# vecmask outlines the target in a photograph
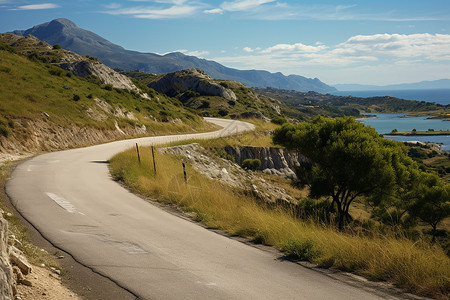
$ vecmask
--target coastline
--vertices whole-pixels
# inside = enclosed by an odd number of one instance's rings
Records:
[[[383,136],[445,136],[450,135],[450,131],[418,131],[416,132],[392,132],[383,134]]]

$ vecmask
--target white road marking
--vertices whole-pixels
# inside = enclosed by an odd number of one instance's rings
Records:
[[[82,213],[77,211],[75,207],[68,201],[64,198],[55,194],[50,192],[46,192],[46,195],[52,199],[56,203],[65,210],[70,213],[78,213],[82,215],[85,215]]]

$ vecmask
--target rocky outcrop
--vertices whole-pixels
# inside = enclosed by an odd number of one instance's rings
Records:
[[[255,172],[247,171],[242,168],[237,164],[227,159],[219,158],[196,143],[191,144],[164,148],[159,149],[160,152],[181,156],[199,172],[203,175],[213,180],[217,180],[238,190],[242,190],[247,194],[251,194],[257,199],[269,204],[277,203],[277,202],[294,204],[298,202],[282,188],[276,186],[268,182]]]
[[[1,211],[0,220],[0,299],[10,300],[14,299],[13,294],[14,287],[15,283],[13,273],[13,269],[9,261],[8,240],[8,224],[6,220],[2,217],[2,213]]]
[[[267,173],[284,176],[291,179],[295,177],[295,173],[294,172],[295,166],[299,165],[304,159],[303,155],[280,148],[268,147],[237,146],[237,147],[229,146],[224,147],[226,154],[234,158],[235,162],[240,165],[246,159],[259,159],[261,162],[261,167],[260,169]]]
[[[197,69],[188,69],[166,74],[158,80],[151,82],[148,86],[159,92],[166,94],[169,96],[174,97],[181,93],[188,91],[193,91],[205,96],[218,96],[226,99],[236,101],[236,95],[232,90],[214,82],[208,75]]]
[[[76,75],[81,77],[85,77],[91,75],[95,76],[104,84],[111,84],[113,87],[122,89],[131,90],[138,92],[138,89],[132,82],[129,78],[123,75],[118,73],[110,68],[99,62],[95,61],[82,59],[82,60],[57,64],[61,68],[71,72]]]

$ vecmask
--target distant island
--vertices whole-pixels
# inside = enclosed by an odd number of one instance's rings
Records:
[[[423,81],[414,83],[410,83],[387,85],[382,86],[376,85],[372,85],[350,84],[337,84],[333,86],[340,91],[369,91],[384,90],[382,91],[391,90],[403,90],[426,89],[450,89],[450,79],[439,79],[441,80],[427,81]]]
[[[389,133],[388,133],[384,135],[394,136],[392,135],[399,136],[429,136],[446,135],[450,135],[450,131],[446,130],[436,131],[432,130],[424,131],[416,131],[412,130],[414,131],[393,131]]]

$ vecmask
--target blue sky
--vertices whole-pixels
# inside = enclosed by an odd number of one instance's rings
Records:
[[[24,29],[61,17],[70,19],[80,27],[94,32],[127,49],[163,54],[176,51],[219,62],[227,66],[242,69],[261,69],[286,74],[297,74],[312,78],[316,77],[329,84],[345,83],[376,84],[381,85],[450,78],[450,0],[339,0],[335,1],[327,0],[244,0],[240,1],[172,0],[129,0],[125,1],[83,0],[59,0],[25,1],[0,0],[0,32]]]

